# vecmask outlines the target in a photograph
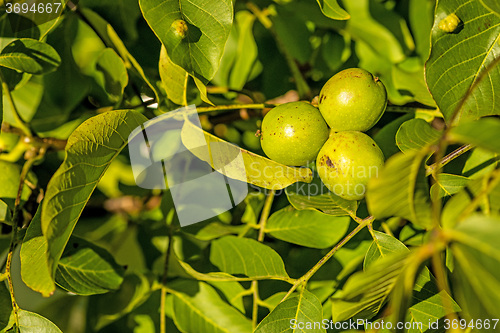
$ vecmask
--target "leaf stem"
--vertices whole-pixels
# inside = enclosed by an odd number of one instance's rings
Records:
[[[211,107],[197,107],[197,112],[199,113],[203,113],[217,111],[235,110],[242,109],[261,109],[272,108],[276,106],[275,104],[257,103],[255,104],[239,104],[223,105],[219,105]]]
[[[12,277],[11,268],[12,260],[14,251],[17,244],[17,234],[19,223],[19,217],[22,191],[24,187],[25,180],[31,168],[36,161],[43,157],[46,149],[40,149],[40,154],[26,161],[22,168],[20,176],[18,189],[14,204],[14,209],[12,217],[13,227],[11,240],[7,257],[5,272],[7,278],[11,299],[14,315],[14,321],[16,329],[16,332],[19,332],[19,307],[15,299]]]
[[[169,225],[168,245],[167,248],[165,258],[164,266],[161,283],[160,298],[160,333],[166,333],[166,324],[165,305],[167,292],[166,283],[168,275],[169,263],[170,258],[172,249],[173,237],[173,229],[172,225]]]
[[[2,90],[4,91],[7,98],[7,99],[11,105],[12,109],[12,115],[14,116],[17,126],[21,129],[25,136],[32,137],[32,133],[28,126],[22,119],[17,108],[13,98],[10,90],[1,71],[0,72],[0,79],[1,83],[0,94],[0,99],[2,95]]]
[[[188,106],[187,97],[187,90],[189,75],[186,71],[184,82],[183,89],[183,106]]]
[[[263,242],[265,235],[265,229],[271,210],[272,204],[274,200],[275,195],[275,191],[271,190],[267,195],[263,208],[260,219],[259,224],[259,228],[258,241]],[[259,305],[261,301],[260,299],[258,285],[258,281],[254,280],[251,285],[251,289],[253,294],[252,315],[252,321],[253,329],[257,328],[258,316],[258,311]]]
[[[460,147],[455,150],[449,154],[445,156],[440,160],[439,165],[437,162],[432,164],[432,165],[426,167],[426,176],[433,174],[434,170],[437,168],[441,168],[456,158],[460,156],[468,151],[473,148],[473,146],[469,144]]]
[[[317,263],[305,274],[295,282],[291,288],[285,296],[281,301],[282,302],[290,296],[299,286],[303,284],[305,285],[310,278],[341,248],[365,227],[373,222],[374,218],[373,216],[370,216],[364,219],[363,219],[361,223],[334,247]]]

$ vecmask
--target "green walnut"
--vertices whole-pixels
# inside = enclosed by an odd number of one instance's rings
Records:
[[[367,183],[371,177],[377,177],[384,164],[384,157],[382,152],[375,142],[366,134],[356,131],[345,131],[332,134],[321,149],[317,157],[316,164],[318,174],[322,181],[329,190],[335,194],[347,200],[361,200],[365,195]]]
[[[375,125],[375,124],[381,117],[387,105],[387,93],[384,85],[379,79],[363,69],[355,68],[351,68],[342,71],[331,77],[323,87],[319,96],[319,109],[324,118],[333,131],[366,131]]]
[[[271,159],[282,164],[293,166],[303,166],[315,159],[319,151],[329,136],[329,130],[325,121],[318,110],[313,106],[305,102],[291,102],[275,107],[267,113],[262,122],[260,139],[262,148],[266,155]]]

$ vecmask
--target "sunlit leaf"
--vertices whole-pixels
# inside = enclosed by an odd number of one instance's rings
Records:
[[[433,128],[425,121],[421,119],[411,119],[401,125],[396,135],[396,143],[402,152],[407,153],[413,151],[419,151],[424,147],[430,145],[435,144],[441,135],[441,132]]]
[[[423,165],[424,153],[412,153],[406,154],[400,153],[388,159],[379,177],[371,179],[368,185],[366,198],[369,210],[374,216],[379,218],[393,216],[397,216],[405,218],[419,226],[427,229],[431,223],[430,199],[428,185]]]
[[[280,256],[271,248],[255,240],[247,238],[240,238],[233,236],[226,236],[212,242],[210,256],[210,261],[222,271],[231,274],[243,274],[249,277],[260,277],[264,276],[273,277],[289,277],[284,268],[284,264]]]
[[[212,79],[219,66],[219,62],[232,25],[233,17],[233,6],[231,0],[212,0],[206,1],[196,0],[192,1],[184,0],[179,1],[157,0],[140,0],[139,2],[143,15],[150,26],[165,47],[172,61],[193,75],[204,81]]]
[[[19,318],[19,329],[20,333],[34,333],[38,332],[51,333],[62,333],[60,329],[57,326],[47,319],[35,313],[23,310],[18,310]]]
[[[70,137],[66,146],[66,158],[49,182],[42,206],[42,214],[41,219],[42,231],[48,242],[49,248],[49,262],[50,268],[54,273],[59,259],[85,205],[100,179],[111,163],[126,145],[128,137],[132,130],[147,120],[143,115],[134,111],[123,110],[104,113],[89,119],[77,128]]]
[[[336,217],[312,210],[293,210],[286,208],[272,214],[267,223],[265,231],[274,237],[285,241],[303,246],[315,248],[325,248],[330,247],[337,243],[344,235],[347,231],[350,221],[350,217]]]
[[[466,94],[471,92],[465,103],[458,112],[457,121],[475,119],[485,115],[498,114],[500,99],[500,67],[493,68],[485,76],[483,80],[478,81],[482,74],[498,55],[500,51],[500,46],[498,42],[500,34],[500,17],[484,7],[479,0],[475,0],[464,2],[460,0],[441,1],[437,4],[431,38],[431,53],[426,65],[426,78],[428,86],[439,108],[448,122]],[[454,32],[443,31],[439,26],[440,22],[451,14],[455,14],[460,21]]]
[[[317,0],[317,2],[322,11],[324,15],[330,18],[337,20],[346,20],[350,18],[350,15],[339,5],[337,0]]]
[[[174,294],[173,305],[173,318],[176,325],[182,332],[233,333],[248,333],[252,332],[252,326],[250,320],[246,318],[243,314],[223,301],[215,290],[209,285],[203,282],[191,281],[180,281],[171,286]]]
[[[322,333],[327,331],[322,327],[318,327],[317,323],[323,322],[323,313],[322,304],[316,296],[304,288],[302,291],[292,294],[284,301],[279,304],[269,315],[264,318],[256,329],[254,333],[280,332],[295,333],[299,332]]]
[[[35,40],[26,38],[22,38],[13,41],[3,48],[3,49],[0,53],[0,66],[6,67],[17,71],[35,74],[41,74],[53,71],[60,65],[61,59],[58,53],[49,44]]]

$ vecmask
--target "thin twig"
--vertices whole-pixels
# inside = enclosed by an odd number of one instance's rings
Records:
[[[167,292],[166,285],[167,280],[168,276],[169,262],[171,254],[172,249],[173,237],[173,229],[172,225],[169,225],[169,229],[168,244],[166,252],[163,273],[161,282],[160,311],[160,333],[166,333],[166,324],[165,305]]]
[[[437,162],[432,164],[432,165],[426,167],[426,176],[427,176],[431,175],[434,171],[434,169],[439,168],[441,168],[456,158],[460,156],[468,151],[473,148],[473,146],[469,144],[460,147],[455,150],[442,158],[439,164],[439,167],[438,166]]]
[[[14,251],[17,244],[17,234],[19,223],[20,210],[22,190],[23,190],[26,177],[34,163],[38,160],[42,158],[46,150],[47,149],[40,149],[40,153],[33,158],[26,161],[22,168],[20,176],[18,189],[14,205],[14,209],[12,217],[13,226],[12,232],[12,236],[7,257],[5,273],[7,278],[11,299],[14,315],[14,321],[16,329],[16,332],[19,332],[19,307],[17,303],[15,298],[12,279],[11,266]]]
[[[296,290],[299,286],[303,284],[305,285],[310,278],[341,248],[365,227],[374,221],[374,217],[371,216],[366,218],[351,232],[334,247],[317,263],[304,275],[295,282],[294,284],[282,300],[281,303]]]
[[[271,210],[272,204],[274,200],[275,195],[275,191],[271,190],[268,194],[264,203],[264,206],[261,215],[259,223],[259,228],[258,241],[263,242],[265,235],[265,230],[266,226]],[[261,300],[260,299],[258,285],[258,281],[254,280],[251,285],[251,289],[253,294],[252,319],[253,329],[255,329],[257,325],[258,317],[258,311],[259,305]]]

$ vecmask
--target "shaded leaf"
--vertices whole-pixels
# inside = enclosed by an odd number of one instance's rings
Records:
[[[427,146],[435,144],[441,136],[441,132],[433,128],[425,121],[421,119],[411,119],[402,124],[396,134],[396,143],[402,152],[406,153],[414,151],[418,151]]]
[[[320,300],[313,294],[304,288],[302,291],[292,294],[284,301],[277,305],[271,313],[263,319],[256,329],[254,333],[281,332],[289,332],[293,333],[298,332],[326,332],[325,328],[318,328],[317,325],[313,327],[314,323],[322,322],[323,318],[323,310]]]
[[[482,116],[500,113],[497,106],[500,102],[500,70],[498,66],[491,70],[478,84],[478,79],[481,74],[497,56],[500,51],[500,46],[498,42],[500,35],[500,17],[483,7],[479,0],[464,2],[460,0],[452,0],[448,1],[438,1],[435,13],[435,19],[431,37],[431,53],[426,65],[426,78],[429,89],[437,103],[437,104],[448,123],[460,102],[468,91],[470,95],[458,114],[456,121],[476,119]],[[455,14],[461,22],[453,32],[442,31],[439,27],[440,22],[451,14]],[[469,90],[476,84],[474,91]]]
[[[34,74],[41,74],[53,71],[60,65],[61,59],[58,53],[49,44],[32,39],[26,38],[22,38],[13,41],[3,48],[3,49],[0,53],[0,66],[6,67],[17,71]]]
[[[424,153],[412,153],[406,154],[400,153],[387,160],[385,166],[378,178],[372,178],[368,185],[366,198],[369,211],[373,215],[378,218],[396,216],[405,218],[421,227],[426,228],[431,225],[431,211],[428,185],[423,165]]]
[[[222,271],[231,274],[243,274],[249,277],[274,277],[287,278],[288,274],[286,273],[283,261],[277,252],[269,247],[255,240],[247,238],[239,238],[235,236],[226,236],[212,242],[210,256],[210,261]]]
[[[143,115],[134,111],[122,110],[104,113],[87,120],[76,129],[69,138],[65,149],[66,156],[62,164],[53,176],[49,182],[42,206],[41,224],[43,233],[47,239],[49,247],[49,261],[50,269],[54,272],[67,242],[85,205],[100,179],[113,160],[126,145],[129,134],[138,126],[147,120]]]
[[[233,11],[232,0],[212,0],[206,1],[196,0],[192,1],[186,0],[177,1],[159,0],[140,0],[139,3],[145,19],[165,47],[172,61],[193,75],[204,81],[212,79],[218,68],[220,59],[227,39],[229,35],[233,19]]]
[[[312,210],[296,210],[285,208],[271,215],[266,225],[265,231],[274,237],[290,243],[313,248],[325,248],[333,246],[344,236],[348,229],[350,221],[350,217],[336,217],[328,215]]]
[[[12,312],[12,303],[10,294],[5,283],[1,282],[0,285],[0,309],[3,309],[0,312],[0,331],[3,332],[5,331],[13,325],[11,314]]]
[[[128,83],[128,77],[127,70],[122,60],[114,50],[110,48],[105,48],[100,54],[97,59],[96,66],[96,70],[93,75],[97,83],[107,94],[109,99],[112,103],[116,103],[121,100],[124,90]]]
[[[441,198],[446,196],[450,196],[458,192],[466,186],[470,180],[469,178],[457,175],[450,174],[440,173],[438,177],[438,181],[432,185],[431,190],[431,199]]]
[[[20,250],[21,272],[21,276],[24,283],[31,289],[40,293],[45,297],[50,296],[55,290],[55,285],[52,277],[52,273],[49,269],[48,254],[48,247],[46,238],[43,236],[41,226],[41,205],[40,205],[27,230]]]
[[[90,298],[89,308],[89,318],[91,318],[91,324],[94,329],[98,330],[117,320],[137,308],[147,300],[151,294],[151,287],[147,277],[140,274],[129,274],[124,277],[123,283],[118,291],[101,295],[97,295]]]
[[[452,230],[447,231],[452,240],[451,249],[455,262],[455,267],[452,276],[460,305],[472,319],[486,318],[498,318],[500,311],[498,305],[500,301],[500,253],[498,246],[498,240],[500,236],[500,220],[496,217],[491,217],[475,215],[460,223]]]
[[[344,286],[341,293],[336,295],[331,299],[332,305],[332,320],[335,322],[346,320],[350,318],[359,319],[367,319],[371,318],[378,313],[380,309],[385,303],[405,265],[406,258],[408,258],[409,250],[389,257],[381,259],[375,264],[368,267],[366,271],[353,274],[348,280]]]
[[[224,332],[231,333],[248,333],[252,332],[252,324],[243,314],[223,301],[215,290],[209,285],[203,282],[191,281],[181,281],[171,285],[174,294],[173,303],[173,318],[176,325],[181,332],[193,332],[220,333]]]
[[[123,280],[124,271],[123,267],[118,265],[112,256],[104,249],[77,237],[72,237],[68,243],[60,259],[56,270],[55,279],[56,283],[61,287],[66,290],[79,295],[89,295],[105,293],[119,288]]]
[[[280,189],[298,181],[309,182],[312,178],[312,173],[310,169],[304,168],[288,167],[246,150],[240,148],[204,131],[187,120],[182,129],[181,135],[183,144],[198,158],[208,163],[216,170],[231,178],[269,189]],[[206,141],[209,146],[208,150],[195,149],[199,147],[199,140],[200,132],[202,132]],[[246,170],[241,170],[237,162],[232,164],[234,157],[241,153]]]

